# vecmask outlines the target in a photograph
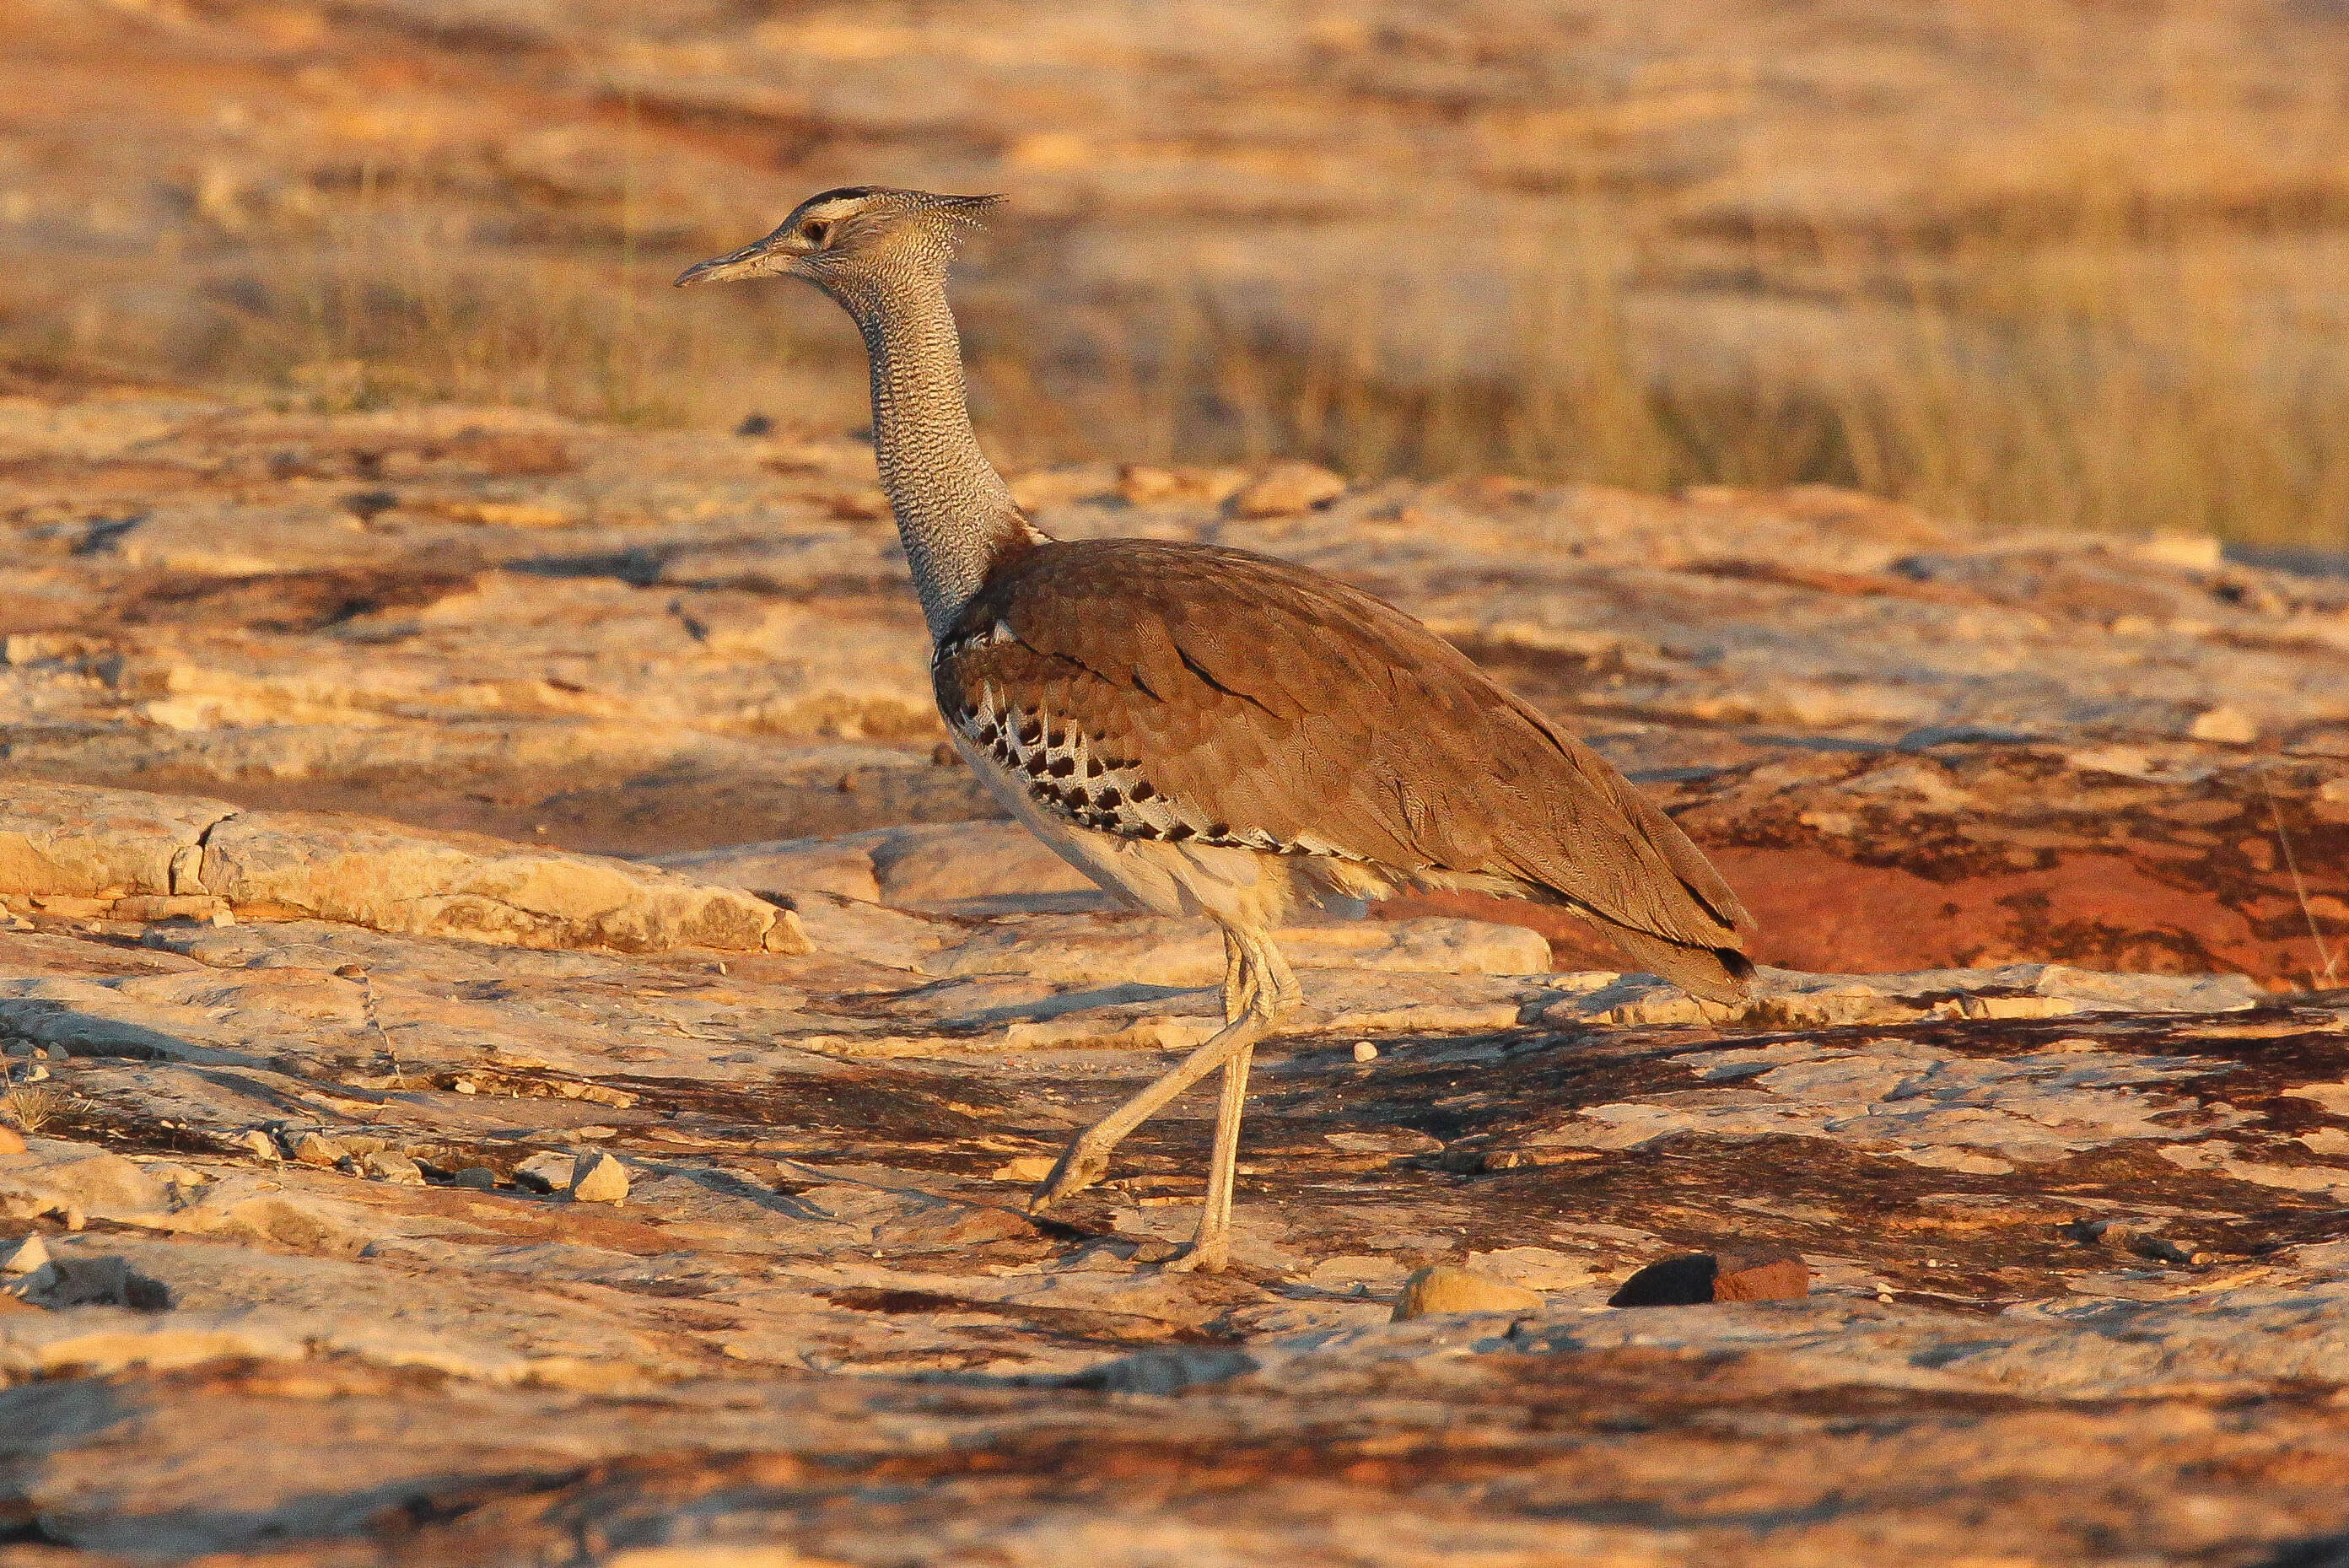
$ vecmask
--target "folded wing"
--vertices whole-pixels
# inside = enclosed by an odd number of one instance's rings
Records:
[[[1592,916],[1642,964],[1700,994],[1725,1000],[1744,994],[1750,916],[1694,844],[1603,759],[1502,688],[1422,624],[1377,598],[1284,562],[1215,546],[1132,540],[1048,543],[1021,558],[982,591],[940,649],[936,672],[941,710],[967,729],[1001,726],[1006,745],[1025,729],[1044,750],[1023,753],[1060,809],[1089,826],[1140,836],[1185,838],[1362,860],[1424,883],[1486,879]]]

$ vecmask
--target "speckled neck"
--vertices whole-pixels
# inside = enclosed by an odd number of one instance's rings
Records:
[[[891,275],[838,287],[831,291],[856,322],[868,348],[874,431],[880,481],[891,504],[934,643],[944,636],[1002,557],[1028,547],[1035,536],[978,443],[968,413],[958,337],[941,272],[934,275]]]

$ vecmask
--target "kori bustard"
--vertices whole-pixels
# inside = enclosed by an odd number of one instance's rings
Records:
[[[1237,1147],[1252,1049],[1301,994],[1272,934],[1295,907],[1351,905],[1414,888],[1464,888],[1565,906],[1592,919],[1638,964],[1706,999],[1731,1002],[1748,991],[1750,916],[1693,843],[1599,756],[1485,676],[1465,657],[1409,616],[1371,596],[1296,566],[1236,549],[1143,539],[1056,541],[1025,517],[974,437],[945,277],[959,238],[999,199],[850,187],[811,197],[765,239],[684,272],[678,286],[785,274],[812,282],[848,311],[867,345],[876,460],[928,626],[936,699],[957,745],[995,797],[1027,827],[1095,881],[1159,913],[1210,917],[1225,935],[1224,1026],[1176,1066],[1075,1138],[1032,1197],[1038,1211],[1102,1179],[1116,1143],[1185,1088],[1220,1068],[1224,1075],[1205,1207],[1195,1243],[1173,1266],[1216,1272],[1226,1265]]]

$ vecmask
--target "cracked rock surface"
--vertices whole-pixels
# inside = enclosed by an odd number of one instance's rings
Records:
[[[2319,981],[2349,916],[2349,641],[2343,584],[2092,539],[1974,539],[1872,502],[1814,493],[1663,500],[1481,483],[1347,490],[1289,514],[1123,494],[1115,473],[1051,472],[1019,482],[1048,527],[1219,538],[1291,555],[1395,596],[1639,773],[1749,893],[1769,931],[1758,997],[1727,1018],[1519,909],[1433,899],[1288,933],[1307,1004],[1258,1054],[1229,1274],[1161,1271],[1195,1220],[1213,1099],[1192,1094],[1121,1148],[1108,1181],[1040,1220],[1023,1202],[1067,1137],[1213,1028],[1218,947],[1206,929],[1122,912],[994,815],[936,746],[916,621],[885,524],[839,502],[868,481],[852,442],[610,431],[482,410],[324,418],[128,393],[0,403],[7,776],[0,799],[0,1036],[10,1080],[0,1139],[0,1563],[80,1561],[823,1563],[2321,1563],[2341,1548],[2349,1429],[2349,996]],[[1616,1310],[1614,1290],[1662,1258],[1787,1251],[1808,1266],[1806,1298]],[[1443,1268],[1503,1310],[1394,1318],[1407,1280]]]
[[[870,505],[870,448],[802,432],[740,438],[601,429],[518,410],[440,409],[330,417],[128,392],[60,400],[0,396],[0,505],[17,554],[0,594],[0,722],[14,774],[195,796],[248,812],[348,809],[430,830],[690,865],[724,849],[740,871],[713,880],[927,902],[1003,896],[990,866],[958,874],[911,828],[997,816],[933,715],[923,639],[886,513]],[[1078,467],[1019,475],[1014,488],[1043,525],[1067,536],[1136,534],[1206,539],[1283,555],[1393,597],[1588,740],[1674,810],[1763,920],[1762,961],[1822,973],[2056,961],[2135,972],[2237,972],[2298,987],[2318,981],[2349,927],[2349,573],[2296,575],[2231,561],[2209,540],[1968,534],[1896,506],[1834,491],[1702,492],[1673,500],[1492,479],[1354,486],[1294,514],[1245,516],[1206,486],[1141,487],[1112,469]],[[1529,922],[1551,941],[1556,969],[1606,969],[1616,959],[1569,918],[1461,898],[1423,910]],[[738,848],[858,833],[875,836],[788,852],[759,869]],[[1021,894],[1080,890],[1050,868]]]

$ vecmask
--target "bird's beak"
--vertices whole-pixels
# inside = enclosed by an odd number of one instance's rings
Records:
[[[675,279],[673,286],[682,287],[773,275],[788,271],[793,254],[782,247],[782,234],[780,231],[733,253],[701,262],[688,268]]]

